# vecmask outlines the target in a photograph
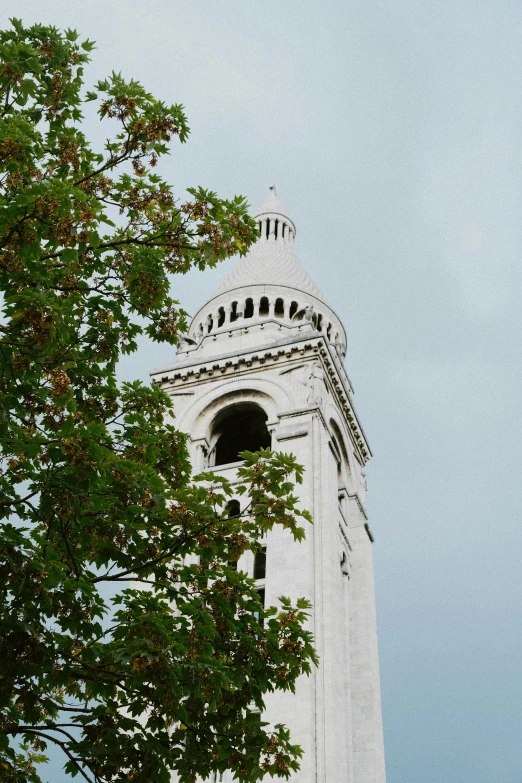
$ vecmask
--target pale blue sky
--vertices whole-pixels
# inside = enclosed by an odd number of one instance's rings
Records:
[[[518,783],[522,780],[521,469],[521,373],[522,4],[513,0],[263,0],[83,0],[4,0],[1,15],[73,27],[99,44],[86,79],[93,81],[114,69],[143,82],[158,97],[185,104],[194,135],[185,147],[177,147],[162,169],[181,194],[190,184],[208,186],[226,197],[241,192],[257,207],[273,181],[297,225],[297,252],[345,324],[348,336],[347,369],[356,389],[356,405],[375,455],[369,467],[369,509],[373,528],[388,783]],[[189,275],[175,283],[184,307],[193,312],[231,266],[231,261],[211,273]],[[173,358],[169,349],[146,346],[121,369],[126,377],[147,377],[148,370]],[[88,134],[102,140],[98,125],[88,123]],[[53,772],[49,781],[62,783],[61,773]]]

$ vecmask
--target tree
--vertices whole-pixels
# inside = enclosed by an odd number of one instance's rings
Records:
[[[94,44],[78,41],[77,33],[12,20],[12,28],[0,34],[0,286],[4,302],[0,339],[0,593],[0,769],[3,782],[39,781],[38,764],[50,744],[63,750],[66,772],[92,782],[168,782],[174,769],[182,782],[228,769],[241,781],[257,781],[266,773],[283,778],[298,767],[300,752],[283,726],[270,728],[259,717],[266,692],[294,688],[297,677],[317,661],[310,634],[305,628],[308,604],[281,599],[281,607],[263,610],[252,581],[230,564],[245,550],[256,550],[262,533],[279,523],[300,539],[304,534],[292,480],[301,481],[302,470],[291,456],[271,452],[245,453],[240,474],[248,512],[230,519],[225,507],[232,491],[227,482],[211,474],[191,477],[184,436],[171,424],[171,401],[160,389],[135,382],[118,385],[114,372],[120,354],[135,351],[139,334],[175,345],[186,324],[186,315],[169,296],[169,275],[209,266],[250,246],[257,234],[243,198],[226,201],[201,188],[190,190],[188,199],[181,204],[154,168],[174,136],[184,143],[189,133],[183,107],[156,101],[140,84],[115,74],[84,95],[82,73]],[[100,155],[92,149],[81,129],[83,103],[99,100],[99,117],[115,122],[118,130]],[[103,584],[121,582],[123,588],[114,602],[104,598]]]

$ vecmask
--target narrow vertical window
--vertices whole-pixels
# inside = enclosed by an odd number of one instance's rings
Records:
[[[266,575],[266,547],[264,547],[255,553],[254,566],[254,573],[253,575],[255,580],[265,579]]]
[[[228,513],[227,515],[229,519],[234,518],[238,518],[240,515],[240,504],[238,500],[232,499],[227,503],[225,508]],[[237,572],[238,566],[238,561],[237,557],[229,557],[228,562],[228,566]]]
[[[257,591],[258,593],[260,602],[264,610],[265,602],[265,589],[260,587]],[[261,612],[255,610],[254,616],[262,627],[264,624],[264,619]]]

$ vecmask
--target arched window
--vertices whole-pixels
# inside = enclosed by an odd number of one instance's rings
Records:
[[[266,236],[267,240],[269,238],[270,228],[270,221],[268,218],[266,221]]]
[[[246,299],[244,316],[245,318],[249,318],[253,317],[254,312],[253,299],[251,298]]]
[[[318,314],[317,319],[317,323],[316,327],[318,331],[322,331],[322,322],[323,318],[322,314]]]
[[[238,315],[237,310],[237,301],[236,301],[232,303],[232,307],[230,315],[230,321],[232,322],[236,320],[237,320]]]
[[[212,331],[213,327],[213,320],[212,315],[209,315],[207,321],[207,330],[209,334]]]
[[[229,519],[231,518],[235,518],[240,516],[240,504],[237,499],[233,499],[228,501],[226,505],[226,509],[228,513],[227,515]]]
[[[266,425],[267,415],[259,406],[253,403],[239,403],[225,409],[217,416],[214,426],[214,434],[219,434],[215,449],[215,466],[233,463],[240,460],[240,453],[246,450],[254,451],[271,446],[271,437]]]
[[[277,298],[275,304],[275,310],[274,312],[275,316],[280,318],[284,317],[284,302],[282,298]]]
[[[291,304],[289,312],[289,317],[291,320],[297,311],[298,305],[296,301],[292,301]]]
[[[218,311],[218,328],[222,326],[224,326],[223,325],[225,321],[225,311],[223,307],[220,307]]]
[[[269,302],[267,297],[262,297],[260,301],[259,314],[261,316],[267,316],[269,312]]]
[[[332,438],[341,459],[341,463],[337,465],[338,471],[338,480],[340,481],[350,475],[349,459],[345,443],[343,437],[339,428],[335,421],[331,418],[330,425],[332,433]]]
[[[338,459],[336,456],[337,473],[337,477],[339,482],[341,481],[342,477],[342,473],[341,452],[339,446],[335,437],[332,436],[332,440],[335,447],[335,450],[338,455]]]

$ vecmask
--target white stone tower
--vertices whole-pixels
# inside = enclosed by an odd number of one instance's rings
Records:
[[[272,694],[267,699],[266,721],[285,723],[304,750],[301,771],[290,779],[298,783],[384,783],[385,777],[372,556],[372,539],[365,508],[366,485],[363,468],[371,453],[352,403],[352,388],[344,368],[346,337],[344,327],[294,253],[295,226],[271,187],[269,196],[253,216],[259,221],[261,237],[196,314],[175,362],[151,375],[174,399],[178,428],[188,433],[194,470],[210,467],[234,480],[239,451],[268,446],[294,453],[305,469],[304,483],[299,489],[302,506],[310,510],[315,521],[303,543],[296,544],[288,533],[277,528],[267,536],[264,556],[244,555],[238,566],[255,577],[267,605],[275,605],[280,595],[309,598],[314,603],[311,625],[320,659],[319,669],[299,680],[296,694]]]

